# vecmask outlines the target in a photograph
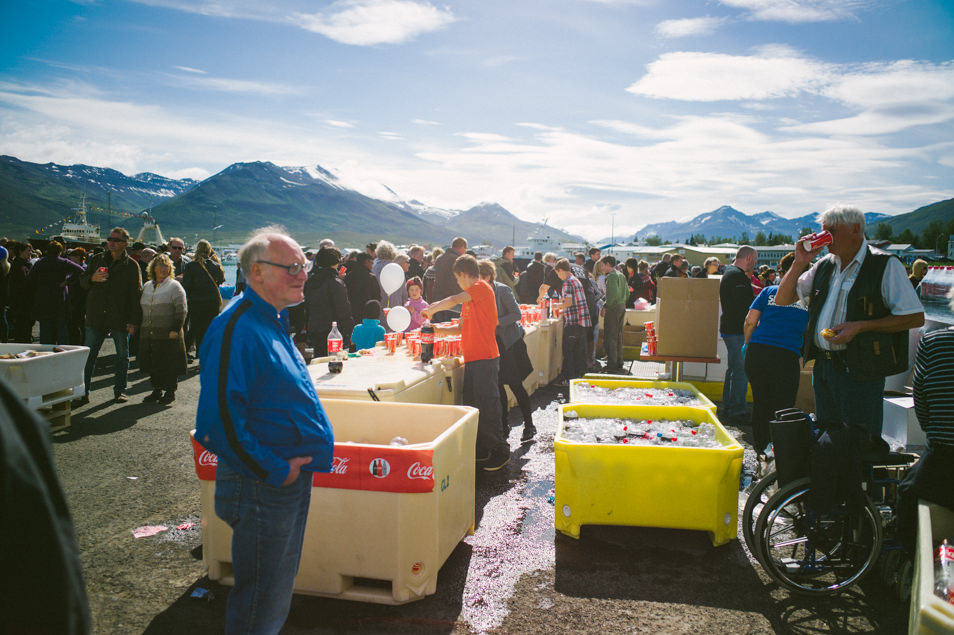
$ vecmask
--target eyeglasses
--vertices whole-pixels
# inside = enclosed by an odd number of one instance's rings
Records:
[[[107,240],[109,242],[126,242],[125,238],[108,237]]]
[[[313,263],[309,261],[302,263],[297,262],[290,265],[285,265],[263,260],[258,260],[257,263],[265,264],[280,268],[285,269],[290,276],[295,277],[302,271],[309,272]]]

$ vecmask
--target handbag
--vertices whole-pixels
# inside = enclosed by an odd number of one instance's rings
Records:
[[[219,286],[212,275],[208,270],[205,265],[204,259],[197,259],[197,261],[209,277],[212,282],[218,296],[219,300],[219,310],[221,311],[225,304],[220,291]]]

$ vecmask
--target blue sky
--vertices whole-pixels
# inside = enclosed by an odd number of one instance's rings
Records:
[[[842,202],[873,212],[902,213],[954,195],[954,9],[949,0],[491,0],[434,3],[421,0],[255,0],[41,0],[2,4],[0,18],[0,151],[28,161],[103,165],[130,174],[147,171],[174,177],[206,178],[237,161],[267,160],[285,166],[322,165],[353,187],[381,199],[396,195],[437,207],[464,209],[484,201],[499,202],[522,219],[552,223],[593,239],[628,233],[649,222],[687,218],[727,203],[749,214],[769,210],[791,218]]]

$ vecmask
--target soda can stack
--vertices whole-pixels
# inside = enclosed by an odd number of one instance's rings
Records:
[[[549,302],[548,298],[543,298],[539,303],[540,314],[541,316],[541,320],[547,319],[549,318],[548,309]]]
[[[529,326],[531,319],[530,307],[526,305],[519,305],[520,310],[521,314],[521,323],[524,327]]]
[[[653,356],[657,355],[657,340],[654,322],[648,321],[644,324],[646,332],[647,348],[648,355]]]

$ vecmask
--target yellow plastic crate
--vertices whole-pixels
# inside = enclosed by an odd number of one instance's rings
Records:
[[[561,420],[555,440],[555,528],[568,536],[579,538],[581,525],[639,526],[708,531],[714,546],[721,545],[736,537],[739,487],[743,448],[722,426],[710,410],[703,408],[566,404],[561,407]],[[585,444],[570,442],[564,439],[564,413],[573,410],[582,418],[675,419],[713,423],[721,448]]]
[[[698,407],[707,409],[716,414],[716,404],[689,382],[679,382],[653,381],[633,379],[624,379],[619,376],[599,376],[587,375],[582,379],[571,380],[569,388],[569,403],[586,403],[579,395],[580,390],[576,387],[582,384],[587,384],[597,387],[614,389],[619,388],[657,388],[662,389],[666,388],[686,390],[693,393],[700,403]]]
[[[919,531],[917,545],[917,554],[915,558],[910,610],[909,633],[928,634],[947,634],[954,633],[954,606],[938,597],[934,593],[934,562],[936,551],[935,545],[945,538],[954,537],[954,512],[937,504],[919,501],[918,509],[919,517]]]
[[[425,492],[400,492],[314,486],[305,533],[301,562],[294,585],[295,593],[386,604],[402,604],[435,594],[439,569],[465,535],[473,534],[475,518],[475,454],[477,410],[469,407],[322,399],[322,404],[335,430],[336,472],[361,467],[338,459],[342,444],[350,451],[358,447],[372,453],[378,448],[392,458],[396,452],[430,452],[433,488]],[[215,480],[202,473],[203,466],[211,466],[217,459],[200,447],[195,448],[200,484],[202,519],[203,557],[211,580],[232,585],[231,528],[214,513]],[[409,446],[389,447],[390,439],[399,435],[408,439]]]

